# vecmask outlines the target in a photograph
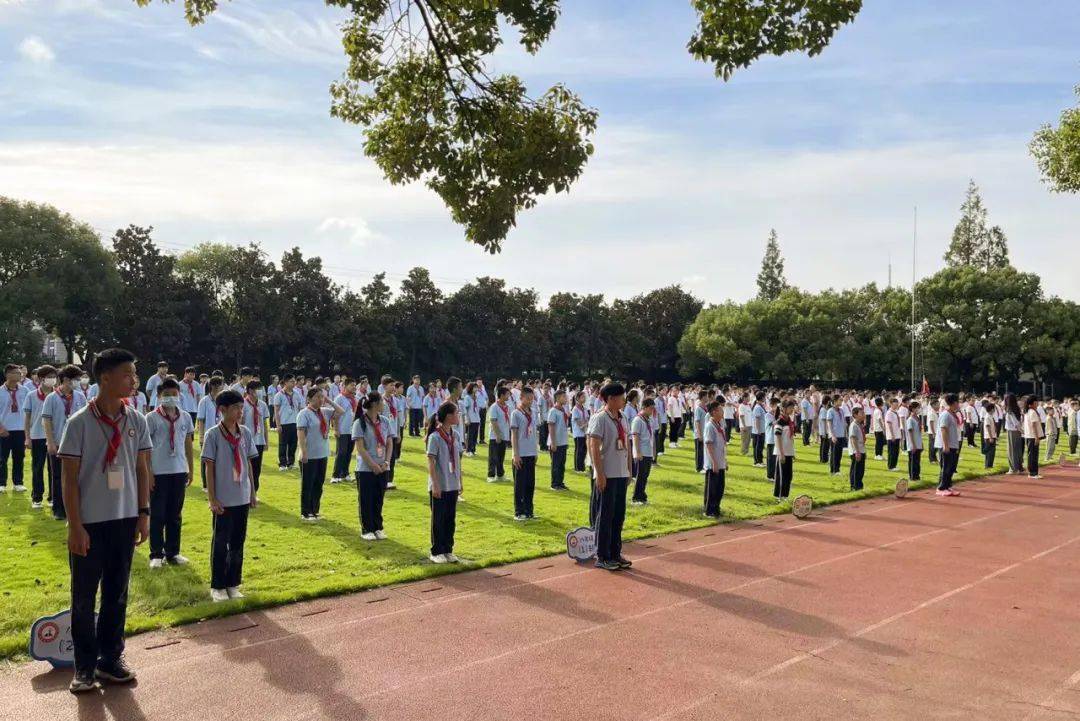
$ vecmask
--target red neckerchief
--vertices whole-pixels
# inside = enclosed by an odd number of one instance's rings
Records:
[[[18,385],[15,390],[11,390],[9,387],[5,386],[8,391],[11,404],[11,412],[15,413],[19,412],[17,398]]]
[[[504,401],[498,401],[496,405],[501,409],[504,415],[508,427],[510,423],[510,415],[507,407]]]
[[[447,446],[449,453],[449,465],[451,472],[454,472],[456,464],[456,457],[455,438],[453,432],[444,432],[442,428],[436,428],[437,432]]]
[[[324,439],[328,438],[329,427],[321,408],[315,409],[309,403],[308,408],[314,412],[318,416],[320,431]]]
[[[526,435],[529,436],[531,435],[532,418],[530,411],[526,411],[522,408],[519,408],[519,411],[525,416],[527,421],[526,428]]]
[[[97,406],[97,399],[93,399],[89,403],[92,412],[96,419],[111,429],[112,433],[108,440],[108,447],[105,456],[103,466],[103,471],[115,462],[122,439],[120,428],[122,422],[126,424],[127,416],[126,410],[122,409],[122,418],[118,419],[111,418],[100,412]]]
[[[560,413],[563,415],[565,426],[570,429],[571,422],[570,424],[571,414],[567,412],[562,408],[560,408]]]
[[[624,450],[626,447],[626,433],[622,423],[622,418],[618,416],[612,416],[609,411],[608,416],[615,424],[617,429],[618,438],[623,444]]]
[[[377,415],[372,424],[373,429],[376,439],[377,445],[382,446],[385,450],[385,441],[381,427],[380,419]]]
[[[355,394],[351,395],[343,392],[340,397],[344,397],[349,403],[354,415],[357,407],[357,400]]]
[[[397,415],[397,410],[393,401],[393,397],[389,396],[384,396],[384,402],[388,407],[391,415],[396,421]]]
[[[65,418],[70,416],[72,409],[74,398],[74,390],[70,397],[65,397],[58,389],[53,392],[60,397],[64,404],[65,414]]]
[[[646,424],[648,432],[652,435],[651,417],[649,416],[644,416],[644,420]]]
[[[47,395],[43,393],[43,385],[39,385],[36,390],[39,401],[44,401]]]
[[[189,394],[194,398],[198,397],[197,396],[195,389],[194,379],[185,381],[188,388]]]
[[[239,481],[241,477],[243,468],[240,451],[240,443],[243,435],[238,431],[237,435],[233,436],[223,424],[218,425],[224,440],[228,443],[231,448],[233,459],[233,464],[234,480]]]
[[[291,409],[295,409],[293,394],[293,392],[283,390],[282,392],[285,393],[288,402]]]
[[[726,433],[723,424],[718,422],[714,419],[712,421],[713,425],[716,430],[720,435],[722,440],[726,443]]]
[[[163,407],[159,406],[157,412],[168,422],[170,427],[169,432],[170,450],[175,453],[175,424],[179,417],[179,413],[176,419],[170,417],[166,412]]]
[[[253,400],[249,394],[245,398],[246,402],[251,406],[252,418],[252,428],[253,432],[257,433],[260,425],[260,417],[257,400]]]

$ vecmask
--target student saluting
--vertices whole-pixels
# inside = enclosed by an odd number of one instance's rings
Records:
[[[115,683],[128,683],[136,678],[123,659],[128,584],[134,547],[147,539],[149,533],[150,453],[152,448],[145,417],[122,402],[137,385],[134,355],[125,350],[113,348],[102,351],[94,360],[93,371],[100,393],[89,405],[72,414],[64,428],[59,449],[62,464],[64,505],[68,518],[68,545],[71,574],[71,629],[76,669],[69,689],[75,694],[93,689],[97,679]],[[95,623],[95,597],[100,593],[100,609]]]

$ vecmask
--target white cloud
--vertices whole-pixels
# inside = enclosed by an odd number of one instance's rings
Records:
[[[40,37],[32,35],[24,38],[18,46],[18,51],[21,57],[31,62],[38,64],[47,64],[52,62],[55,58],[55,53]]]
[[[319,234],[331,238],[343,238],[352,244],[359,247],[367,247],[370,242],[379,238],[379,234],[373,231],[364,218],[355,217],[329,217],[323,220],[315,230]]]

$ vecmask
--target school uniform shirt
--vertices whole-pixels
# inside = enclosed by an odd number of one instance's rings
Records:
[[[479,410],[486,410],[489,406],[489,397],[485,387],[479,386],[476,393],[477,406]]]
[[[530,417],[520,409],[516,409],[511,413],[510,428],[517,431],[518,435],[517,455],[522,457],[538,455],[538,433],[537,424],[539,419],[534,405]]]
[[[155,373],[146,381],[146,395],[150,400],[151,404],[155,406],[157,405],[157,390],[165,378]]]
[[[350,397],[343,393],[337,396],[333,402],[342,411],[342,415],[338,418],[336,431],[340,435],[350,433],[358,412],[363,413],[359,399],[355,394]]]
[[[432,395],[425,395],[422,401],[422,407],[425,417],[430,417],[435,415],[441,403],[441,401],[438,395]]]
[[[884,414],[882,410],[875,407],[871,417],[871,431],[875,433],[880,432],[885,433],[885,425]]]
[[[111,466],[106,468],[107,453],[113,432],[104,420],[98,418],[89,406],[82,407],[67,419],[59,445],[59,456],[80,459],[78,482],[80,493],[80,516],[84,524],[138,517],[138,494],[137,461],[139,452],[152,450],[152,445],[145,417],[127,405],[121,405],[119,425],[120,443]],[[110,471],[119,474],[119,488],[109,488]]]
[[[704,428],[704,424],[708,422],[709,418],[709,414],[705,407],[699,404],[694,408],[693,419],[693,426],[692,430],[694,435],[695,440],[703,441]],[[700,435],[698,430],[699,426],[702,428]]]
[[[842,411],[838,408],[829,408],[826,414],[827,425],[832,434],[829,438],[841,439],[845,438],[847,426],[847,422],[843,415]]]
[[[557,448],[568,445],[568,434],[569,430],[568,426],[571,419],[570,414],[563,407],[552,407],[548,413],[547,422],[553,424],[553,433],[549,434],[549,447]]]
[[[911,450],[923,450],[923,443],[921,429],[918,419],[914,416],[909,416],[906,427],[907,439],[907,447]]]
[[[1042,421],[1036,409],[1029,409],[1024,415],[1024,419],[1022,431],[1023,438],[1028,439],[1038,439],[1045,436],[1042,425]]]
[[[779,458],[788,457],[793,457],[795,454],[794,434],[796,429],[793,420],[789,419],[787,423],[776,422],[774,426],[768,432],[767,439],[775,437],[774,448],[774,455]]]
[[[812,420],[815,418],[815,408],[809,399],[804,398],[800,403],[801,416],[803,421]]]
[[[772,446],[775,442],[774,433],[774,427],[775,421],[774,414],[770,411],[766,411],[764,417],[764,424],[765,429],[764,433],[765,437],[765,443]]]
[[[705,470],[725,470],[727,466],[727,442],[725,429],[717,424],[710,418],[704,426],[703,441],[705,447],[703,456]],[[715,464],[713,458],[714,454],[718,457]]]
[[[462,404],[462,411],[465,415],[468,423],[479,423],[479,410],[475,399],[471,396],[466,395],[461,398]]]
[[[269,408],[263,400],[257,398],[254,404],[245,396],[241,423],[251,431],[255,445],[264,447],[268,445],[268,441],[265,435],[265,422],[269,417]]]
[[[197,414],[197,420],[203,422],[203,432],[204,432],[221,421],[221,413],[216,404],[215,399],[209,395],[205,395],[200,402]]]
[[[599,438],[601,443],[601,459],[605,478],[628,478],[630,474],[629,460],[629,429],[625,420],[620,416],[614,418],[606,410],[591,416],[587,436]]]
[[[750,414],[751,432],[754,434],[761,434],[766,432],[766,409],[760,404],[755,404]]]
[[[1047,416],[1044,406],[1038,406],[1035,410],[1039,418],[1041,423],[1045,423]]]
[[[200,402],[205,394],[201,384],[194,380],[188,381],[180,381],[180,408],[184,411],[190,413],[197,412]]]
[[[901,426],[898,414],[890,408],[884,415],[884,429],[886,440],[900,440],[901,436]]]
[[[94,399],[98,396],[99,392],[99,385],[96,383],[92,383],[85,391],[85,395],[88,401]]]
[[[151,469],[154,475],[177,474],[188,472],[185,442],[187,438],[194,435],[194,424],[189,414],[179,410],[177,417],[171,424],[163,408],[159,408],[146,416],[148,431],[153,447],[151,455]]]
[[[259,456],[253,436],[249,429],[241,425],[239,431],[238,449],[240,458],[239,470],[237,470],[236,458],[232,446],[225,436],[221,424],[216,424],[206,434],[203,444],[201,459],[214,461],[214,475],[213,480],[216,499],[225,507],[250,505],[252,490],[248,459]]]
[[[68,421],[74,413],[87,406],[88,400],[81,390],[73,390],[71,397],[66,399],[57,390],[47,396],[42,411],[41,418],[49,418],[53,431],[53,441],[59,445]]]
[[[984,416],[982,424],[982,433],[985,440],[989,441],[994,440],[998,437],[997,428],[997,424],[992,414],[986,413]]]
[[[818,433],[821,438],[828,438],[829,420],[829,408],[817,415],[817,427]]]
[[[130,397],[123,399],[123,402],[141,413],[146,413],[147,401],[145,396],[141,392],[137,392],[136,394]]]
[[[428,488],[429,492],[436,484],[442,492],[460,491],[462,489],[461,476],[461,442],[454,431],[445,436],[437,429],[427,437],[426,446],[427,456],[434,458],[435,476],[428,478]]]
[[[655,458],[655,453],[654,442],[655,438],[654,431],[654,423],[652,418],[646,418],[642,413],[635,417],[631,423],[631,434],[638,438],[638,446],[643,457],[649,459]]]
[[[938,427],[937,436],[938,448],[947,449],[959,449],[961,435],[957,418],[953,413],[946,409],[938,415]]]
[[[632,423],[633,419],[639,414],[639,410],[634,406],[628,403],[624,407],[622,411],[623,416],[627,422],[628,426]]]
[[[297,417],[300,412],[306,405],[303,395],[294,387],[291,393],[283,389],[276,394],[272,400],[272,405],[276,408],[280,409],[280,417],[279,421],[281,425],[293,424],[297,423]]]
[[[24,430],[24,420],[23,409],[25,400],[31,393],[27,388],[18,384],[13,391],[4,383],[0,388],[0,426],[10,431],[20,432]]]
[[[404,396],[398,395],[393,396],[393,403],[397,412],[398,426],[399,435],[406,426],[407,417],[408,415],[407,402]]]
[[[575,405],[571,412],[571,434],[573,438],[585,438],[591,415],[588,409],[583,406],[579,406]]]
[[[390,462],[392,454],[392,442],[394,438],[391,421],[386,415],[379,415],[376,424],[362,412],[353,422],[351,429],[351,434],[354,441],[363,440],[365,448],[373,460],[381,464]],[[359,472],[382,473],[382,467],[372,468],[368,466],[361,454],[355,452],[356,460],[355,470]]]
[[[23,402],[22,413],[24,417],[28,412],[30,415],[30,434],[29,438],[32,440],[40,440],[46,438],[44,427],[41,420],[44,407],[50,392],[45,392],[45,388],[37,388],[28,393]]]
[[[654,400],[658,424],[663,425],[668,423],[666,404],[662,397],[656,397]]]
[[[852,420],[848,426],[847,436],[848,440],[848,455],[853,456],[857,453],[861,454],[865,454],[865,433],[862,425]]]
[[[501,439],[508,442],[510,438],[510,418],[513,410],[507,405],[502,405],[497,402],[492,406],[488,416],[488,436],[489,440],[497,440]]]
[[[307,406],[297,414],[296,421],[297,431],[306,430],[305,459],[315,460],[329,457],[329,446],[330,420],[333,413],[332,409],[324,408],[314,411]],[[324,424],[326,429],[326,435],[322,434]],[[321,416],[324,422],[319,422]]]
[[[410,385],[406,391],[406,399],[408,407],[411,410],[422,409],[423,405],[423,401],[426,393],[422,386],[414,385]]]

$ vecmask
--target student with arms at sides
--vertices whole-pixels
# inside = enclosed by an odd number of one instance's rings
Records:
[[[762,391],[758,391],[754,397],[750,413],[750,428],[753,447],[753,467],[763,468],[767,466],[764,460],[764,451],[766,432],[766,413],[765,402],[766,394]]]
[[[252,433],[257,455],[251,459],[252,481],[253,490],[257,494],[259,490],[263,457],[268,445],[270,413],[269,408],[265,401],[265,393],[260,379],[254,378],[247,382],[244,397],[243,415],[241,421]]]
[[[1024,450],[1022,413],[1015,395],[1007,392],[1004,397],[1005,409],[1005,415],[1004,428],[1008,442],[1009,474],[1018,474],[1022,472]]]
[[[285,471],[290,469],[294,466],[298,443],[297,426],[297,417],[304,405],[304,397],[296,387],[296,378],[291,374],[284,374],[282,387],[272,400],[274,411],[275,424],[278,430],[279,444],[278,452],[279,458],[279,471]]]
[[[940,472],[937,496],[957,496],[961,493],[954,489],[952,481],[958,463],[962,433],[962,418],[959,414],[959,400],[957,394],[949,393],[944,396],[945,409],[938,416],[938,436],[937,440],[940,450]]]
[[[479,429],[479,409],[477,403],[477,388],[474,382],[470,382],[466,387],[459,406],[465,417],[466,434],[465,455],[472,458],[475,454]]]
[[[1075,399],[1071,399],[1068,404],[1069,410],[1066,419],[1070,455],[1075,455],[1077,451],[1078,440],[1080,440],[1080,428],[1078,428],[1078,413],[1080,413],[1080,400]]]
[[[46,476],[48,480],[50,499],[52,492],[53,467],[49,460],[48,446],[42,419],[42,414],[47,398],[57,386],[58,374],[57,369],[50,365],[43,365],[35,371],[39,384],[36,388],[27,393],[23,406],[25,436],[31,452],[31,505],[33,509],[42,509],[46,486]]]
[[[1023,426],[1022,431],[1027,453],[1027,471],[1030,478],[1042,478],[1039,472],[1039,449],[1041,440],[1045,434],[1041,418],[1038,412],[1039,401],[1035,395],[1029,395],[1024,398],[1023,405]]]
[[[829,452],[831,445],[829,437],[829,421],[828,416],[831,409],[831,397],[828,395],[823,395],[821,405],[818,409],[817,418],[817,432],[819,444],[819,463],[829,463]]]
[[[593,462],[594,478],[591,508],[594,521],[597,549],[596,567],[604,570],[615,571],[631,567],[631,562],[622,556],[622,530],[625,517],[627,484],[632,473],[628,426],[622,412],[625,401],[625,388],[619,383],[607,383],[600,389],[600,397],[604,404],[603,410],[593,415],[588,429],[589,447]]]
[[[863,481],[865,472],[866,450],[866,433],[864,427],[865,419],[862,407],[853,410],[851,423],[849,423],[847,436],[848,440],[848,451],[850,456],[849,479],[849,491],[863,491]]]
[[[422,402],[423,424],[426,428],[428,426],[432,417],[434,417],[442,402],[437,386],[433,383],[428,384],[428,393],[424,397]]]
[[[665,444],[669,419],[668,421],[666,402],[666,390],[664,386],[659,386],[651,395],[654,399],[656,410],[656,415],[657,435],[654,444],[656,450],[657,462],[659,464],[659,457],[664,455],[665,451]]]
[[[393,425],[386,413],[386,400],[375,390],[362,400],[360,411],[353,422],[351,435],[353,440],[356,458],[356,475],[361,532],[361,539],[368,541],[383,540],[387,537],[384,532],[382,511],[393,455],[393,447],[397,440],[392,431]]]
[[[165,361],[158,361],[156,371],[146,382],[146,396],[149,400],[151,409],[157,408],[157,394],[159,386],[168,376],[168,363]],[[134,390],[138,392],[138,387]]]
[[[258,454],[251,430],[241,424],[244,401],[241,395],[230,389],[217,394],[216,402],[220,410],[221,421],[208,431],[202,451],[202,460],[207,469],[209,507],[212,514],[213,530],[211,544],[211,598],[215,603],[244,597],[240,589],[249,511],[257,506],[257,499],[252,482],[252,470],[250,460]]]
[[[912,400],[909,404],[909,413],[907,417],[905,430],[908,453],[908,480],[914,482],[921,480],[921,457],[923,449],[922,431],[918,412],[920,405],[918,401]]]
[[[453,417],[459,412],[455,404],[447,402],[440,406],[431,420],[427,432],[426,449],[428,465],[428,480],[431,515],[431,546],[429,560],[435,564],[458,563],[460,559],[453,553],[457,502],[462,487],[461,470],[461,446],[456,431],[459,420]]]
[[[490,397],[482,378],[478,377],[475,380],[477,388],[476,396],[479,419],[478,444],[485,445],[487,412],[490,405]]]
[[[160,569],[166,562],[176,565],[185,565],[189,562],[180,552],[182,512],[186,489],[193,482],[193,445],[194,429],[190,416],[180,409],[180,385],[174,378],[167,378],[155,388],[159,406],[146,417],[148,432],[152,443],[151,464],[152,475],[150,500],[149,549],[150,569]]]
[[[806,447],[810,446],[815,416],[815,408],[809,396],[804,396],[800,402],[801,419],[802,427],[802,445]]]
[[[1051,461],[1054,452],[1056,448],[1059,431],[1059,422],[1055,407],[1052,402],[1046,403],[1046,444],[1047,448],[1045,458],[1047,462]]]
[[[705,466],[704,501],[704,515],[709,518],[718,519],[721,513],[721,504],[725,490],[725,478],[727,466],[727,445],[726,424],[724,418],[724,402],[723,396],[709,403],[707,410],[709,419],[704,428]]]
[[[531,387],[525,386],[522,390],[518,408],[511,413],[510,426],[510,437],[512,453],[512,468],[514,487],[514,520],[523,521],[533,518],[533,504],[535,489],[535,471],[538,452],[538,431],[539,419],[534,416],[534,393]]]
[[[879,397],[874,397],[874,407],[871,418],[871,432],[873,433],[875,441],[875,460],[883,460],[882,452],[886,445],[885,414],[885,407],[883,398]]]
[[[548,426],[549,452],[551,460],[551,488],[555,490],[566,490],[565,479],[565,471],[569,438],[569,427],[571,423],[571,414],[566,408],[566,391],[560,388],[554,392],[552,406],[548,413],[546,421]]]
[[[339,383],[340,392],[332,402],[343,412],[336,422],[335,429],[336,443],[334,465],[330,483],[340,483],[350,478],[350,465],[353,449],[351,430],[357,415],[361,410],[361,401],[356,394],[356,381],[345,376]]]
[[[24,404],[31,391],[23,384],[22,370],[18,364],[8,364],[5,368],[5,381],[0,387],[0,493],[7,492],[8,470],[8,461],[11,460],[11,475],[14,491],[19,492],[25,491],[23,480],[25,451],[26,445]]]
[[[993,403],[989,400],[984,400],[983,403],[984,410],[982,423],[984,467],[991,470],[994,466],[998,435],[997,424],[993,412]]]
[[[938,418],[937,405],[937,400],[935,396],[931,396],[926,399],[927,406],[923,409],[926,419],[926,430],[929,443],[928,454],[928,459],[930,463],[938,463],[938,446],[935,440],[937,436],[937,422]]]
[[[898,470],[898,462],[902,430],[898,412],[899,400],[894,397],[889,400],[889,406],[884,415],[884,423],[887,451],[887,470],[892,471]]]
[[[632,497],[632,505],[647,505],[648,501],[647,490],[647,485],[652,467],[656,460],[655,448],[656,430],[656,415],[655,400],[647,397],[642,403],[642,409],[630,424],[631,437],[633,450],[632,475],[634,479],[634,489]]]
[[[409,418],[409,435],[413,437],[420,437],[424,418],[423,403],[425,391],[421,384],[421,380],[419,375],[412,375],[411,383],[406,392],[406,400]]]
[[[491,483],[503,480],[505,473],[504,464],[506,449],[510,441],[510,421],[512,410],[509,404],[509,400],[511,396],[510,389],[504,385],[497,385],[496,390],[496,402],[492,405],[489,417],[490,421],[487,482]]]
[[[695,470],[699,473],[704,473],[704,427],[708,420],[708,406],[715,396],[713,390],[707,390],[702,393],[700,401],[694,406],[692,417],[695,452]]]
[[[74,676],[69,688],[74,694],[93,690],[98,680],[113,683],[129,683],[136,677],[123,658],[128,586],[134,548],[148,539],[149,531],[150,457],[151,444],[145,417],[122,402],[138,384],[133,353],[114,347],[99,353],[93,363],[93,372],[98,384],[99,396],[66,420],[59,448],[62,465],[63,504],[68,516],[68,544],[71,585],[71,630],[75,661]],[[100,596],[100,608],[95,620],[95,598]]]
[[[764,407],[765,411],[764,422],[765,431],[764,436],[765,451],[764,456],[766,460],[766,480],[775,481],[776,463],[778,459],[775,450],[776,437],[775,428],[778,417],[781,415],[780,400],[773,396]]]
[[[204,394],[204,388],[196,378],[196,367],[190,365],[184,369],[183,378],[179,381],[180,389],[180,409],[189,414],[193,427],[197,420],[199,404]]]
[[[685,409],[679,394],[679,388],[678,384],[674,384],[669,389],[669,394],[667,400],[667,408],[669,419],[669,443],[672,448],[678,448],[678,440],[681,434],[681,429]]]
[[[208,382],[205,394],[200,402],[196,422],[196,434],[201,447],[204,443],[206,432],[220,421],[220,409],[216,403],[216,396],[224,389],[224,380],[219,376],[212,376]],[[206,489],[206,474],[205,469],[200,462],[200,469],[202,488]]]
[[[775,457],[774,480],[774,496],[778,502],[784,502],[788,499],[793,479],[793,463],[795,455],[795,434],[797,426],[794,418],[795,408],[795,400],[788,398],[778,405],[778,417],[774,423],[772,433],[775,438],[774,447]]]
[[[571,434],[574,440],[574,471],[578,473],[586,473],[585,463],[587,452],[587,430],[591,415],[586,405],[586,395],[584,391],[579,391],[575,394],[573,407],[571,411]]]
[[[84,371],[76,366],[68,364],[61,369],[59,375],[59,383],[55,391],[47,396],[42,412],[42,425],[45,432],[49,462],[52,467],[52,481],[51,498],[53,519],[64,520],[66,515],[62,490],[62,462],[58,453],[60,444],[67,421],[74,413],[86,406],[88,402],[84,393],[76,388]]]
[[[832,398],[832,405],[826,413],[827,432],[830,445],[829,455],[830,475],[840,475],[841,456],[846,442],[847,423],[841,410],[842,398],[838,395]]]
[[[301,469],[301,519],[311,522],[320,520],[321,499],[325,482],[329,453],[329,436],[331,425],[336,422],[343,412],[339,407],[329,404],[322,389],[314,384],[308,392],[307,405],[296,416],[298,458]]]

